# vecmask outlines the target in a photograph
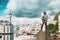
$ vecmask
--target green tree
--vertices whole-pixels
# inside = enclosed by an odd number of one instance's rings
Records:
[[[58,32],[58,22],[56,22],[53,29],[53,32],[55,35],[57,30]]]
[[[60,15],[60,12],[58,12],[54,18],[54,20],[58,22],[58,15]]]
[[[48,30],[52,30],[55,35],[57,30],[58,31],[58,15],[60,15],[60,12],[58,12],[54,18],[55,21],[57,21],[55,24],[49,24],[48,26]]]
[[[58,17],[60,14],[60,12],[58,12],[54,18],[55,21],[57,21],[55,25],[56,29],[54,30],[58,31]]]
[[[53,30],[54,26],[54,24],[49,24],[48,26],[48,30]]]
[[[51,24],[48,25],[48,29],[49,31],[52,30],[53,34],[56,34],[56,32],[58,29],[57,25],[58,27],[58,22],[56,22],[55,25],[51,23]]]

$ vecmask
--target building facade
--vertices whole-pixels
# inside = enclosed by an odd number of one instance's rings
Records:
[[[10,27],[10,22],[6,20],[4,21],[5,20],[0,20],[0,30],[1,28],[0,32],[2,35],[2,36],[1,40],[13,40],[14,39],[14,35],[10,35],[9,33],[14,33],[14,25],[13,27],[12,23]],[[6,35],[3,35],[4,34]]]
[[[60,32],[60,14],[58,17],[58,24],[59,34]]]

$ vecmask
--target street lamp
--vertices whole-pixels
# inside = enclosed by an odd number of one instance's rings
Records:
[[[12,17],[11,11],[9,15],[10,21],[10,34],[11,32],[11,15]],[[10,36],[10,40],[11,40],[11,34]],[[7,39],[9,40],[9,38]],[[9,29],[8,28],[8,30],[9,30]]]
[[[9,15],[10,17],[10,28],[11,26],[11,15],[12,17],[11,11]]]
[[[11,28],[11,15],[12,17],[11,10],[8,15],[9,15],[9,23],[10,21],[9,25]],[[8,30],[9,27],[7,27],[7,32],[9,32],[9,28]]]

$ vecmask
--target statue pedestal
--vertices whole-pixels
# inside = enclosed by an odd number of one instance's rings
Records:
[[[50,36],[49,32],[41,32],[43,31],[37,33],[37,39],[35,40],[50,40]]]

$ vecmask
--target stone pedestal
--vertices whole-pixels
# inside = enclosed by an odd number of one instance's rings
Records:
[[[50,40],[50,36],[49,32],[38,32],[37,35],[37,39],[35,40]]]

